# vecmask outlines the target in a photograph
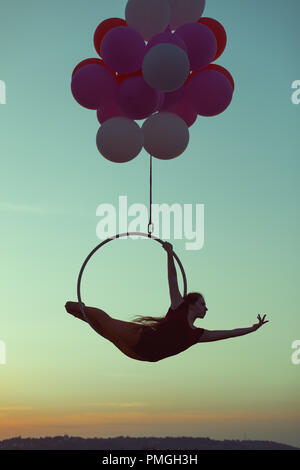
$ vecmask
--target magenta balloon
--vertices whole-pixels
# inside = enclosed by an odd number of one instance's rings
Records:
[[[158,105],[160,98],[160,93],[149,86],[142,77],[137,76],[133,77],[129,77],[121,83],[118,89],[117,102],[121,110],[123,110],[129,118],[136,120],[147,118],[157,110]]]
[[[176,114],[182,118],[186,123],[188,127],[191,127],[195,122],[197,118],[197,113],[195,109],[191,107],[189,103],[184,99],[181,100],[181,101],[171,108],[170,107],[169,112]]]
[[[100,53],[106,65],[116,72],[123,74],[128,74],[136,72],[141,68],[143,59],[145,54],[146,46],[142,37],[138,32],[131,28],[126,26],[120,26],[112,29],[105,35],[101,43]]]
[[[187,53],[189,58],[191,70],[199,70],[210,64],[215,58],[217,50],[217,41],[212,31],[205,25],[198,23],[187,23],[176,30],[176,34],[182,38],[187,47]]]
[[[233,88],[228,78],[223,74],[214,70],[205,70],[194,74],[186,85],[186,91],[185,98],[192,107],[196,110],[199,115],[206,116],[214,116],[223,112],[229,105],[232,99],[233,93]]]
[[[168,110],[179,102],[183,97],[185,93],[185,87],[183,84],[183,86],[176,90],[172,92],[166,92],[164,101],[160,109],[160,111],[166,111]]]
[[[100,124],[103,124],[105,121],[110,119],[114,117],[128,117],[120,108],[116,102],[115,99],[104,106],[97,110],[97,117]]]
[[[71,88],[73,96],[78,103],[84,107],[90,109],[97,109],[106,104],[111,100],[116,97],[117,89],[117,84],[115,75],[103,66],[95,64],[88,64],[76,71],[72,79]]]
[[[187,47],[185,43],[180,36],[175,33],[170,32],[172,31],[167,31],[154,36],[153,36],[148,43],[146,47],[146,53],[152,47],[158,44],[163,43],[170,43],[176,45],[180,47],[186,52],[187,52]]]

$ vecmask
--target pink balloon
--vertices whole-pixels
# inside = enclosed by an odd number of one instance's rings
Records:
[[[82,106],[89,109],[98,109],[116,97],[117,89],[117,82],[114,74],[105,67],[101,65],[93,64],[88,64],[83,66],[74,73],[71,84],[71,88],[73,96],[78,103]]]
[[[141,68],[146,48],[145,43],[142,37],[138,32],[131,28],[126,26],[120,26],[112,29],[105,35],[102,41],[100,50],[101,56],[108,67],[115,71],[122,74],[128,74],[136,72]]]
[[[100,124],[103,124],[105,121],[110,119],[114,117],[128,117],[120,108],[117,103],[114,100],[97,110],[97,117]]]
[[[184,99],[181,100],[181,101],[174,106],[169,109],[168,111],[172,113],[176,114],[183,119],[186,123],[188,127],[191,127],[195,122],[197,118],[197,113],[195,109],[191,107],[189,103]]]
[[[205,25],[198,23],[188,23],[181,26],[176,32],[183,40],[187,47],[187,51],[190,63],[191,70],[199,70],[205,67],[214,60],[217,50],[217,41],[212,31]]]
[[[142,130],[137,123],[127,118],[121,117],[116,117],[106,121],[99,129],[96,138],[97,147],[102,156],[111,162],[120,163],[124,163],[133,159],[141,152],[143,145],[143,134]]]
[[[117,102],[121,110],[123,110],[129,118],[136,120],[147,118],[157,110],[158,105],[160,98],[159,92],[150,87],[143,78],[138,76],[136,77],[131,77],[123,81],[118,88],[118,95]]]
[[[183,98],[185,91],[185,87],[183,84],[183,86],[176,90],[172,92],[166,92],[165,95],[164,101],[160,109],[160,111],[166,111],[178,103]]]
[[[199,115],[206,116],[214,116],[223,112],[229,105],[232,99],[233,93],[233,88],[228,78],[224,74],[214,70],[205,70],[193,74],[186,86],[186,91],[185,98],[192,107],[196,110]]]
[[[186,52],[187,52],[187,47],[185,43],[181,38],[180,36],[175,33],[172,33],[169,29],[168,31],[158,34],[152,37],[148,43],[146,47],[146,53],[152,47],[158,44],[163,43],[170,43],[176,45],[180,47]]]
[[[151,115],[143,124],[142,129],[144,140],[144,147],[147,152],[154,157],[159,159],[166,160],[172,159],[177,157],[183,153],[187,147],[189,142],[189,131],[187,126],[183,119],[182,119],[176,114],[169,112],[161,112]]]

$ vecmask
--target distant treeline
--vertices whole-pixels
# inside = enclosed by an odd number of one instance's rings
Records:
[[[208,438],[184,437],[167,437],[163,438],[151,437],[136,437],[122,436],[111,438],[91,438],[71,437],[65,435],[63,436],[36,438],[26,438],[18,437],[0,441],[0,450],[296,450],[300,450],[295,447],[270,441],[238,440],[227,440],[219,441]]]

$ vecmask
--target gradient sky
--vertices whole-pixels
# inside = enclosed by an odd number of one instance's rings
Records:
[[[205,204],[205,243],[202,250],[187,251],[182,240],[170,239],[186,270],[189,290],[203,291],[208,308],[206,320],[196,320],[196,325],[209,329],[231,329],[251,326],[259,313],[267,313],[270,322],[256,333],[226,341],[196,345],[181,354],[156,363],[144,363],[130,359],[84,324],[65,313],[64,305],[67,300],[76,301],[76,281],[83,259],[99,241],[96,235],[96,207],[102,203],[118,204],[119,195],[127,195],[129,204],[138,203],[148,204],[149,157],[144,151],[135,159],[121,166],[107,161],[97,151],[95,137],[99,126],[94,112],[80,107],[70,93],[70,76],[75,65],[83,59],[96,56],[92,40],[97,24],[109,17],[124,17],[125,0],[100,1],[46,2],[13,0],[1,5],[0,50],[0,77],[7,85],[7,105],[0,105],[1,196],[0,201],[1,233],[1,308],[0,339],[6,343],[7,365],[0,365],[0,439],[16,436],[47,436],[61,434],[104,437],[124,435],[133,436],[196,436],[200,437],[274,440],[300,446],[300,367],[291,363],[291,343],[300,337],[298,298],[299,244],[299,159],[298,144],[300,107],[291,103],[291,83],[300,78],[300,60],[297,52],[300,6],[298,0],[270,0],[246,2],[235,0],[208,0],[204,15],[220,20],[228,32],[228,47],[218,62],[230,70],[237,84],[233,101],[224,114],[213,118],[199,118],[190,131],[190,143],[184,154],[171,161],[153,160],[153,203]],[[111,241],[91,262],[83,281],[83,302],[100,307],[113,316],[126,320],[137,314],[164,315],[169,307],[166,256],[160,246],[147,240]]]

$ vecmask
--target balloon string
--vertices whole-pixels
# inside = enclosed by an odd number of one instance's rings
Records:
[[[149,211],[150,215],[148,227],[148,236],[151,237],[151,233],[153,232],[154,227],[152,223],[152,155],[150,155],[150,206]]]

